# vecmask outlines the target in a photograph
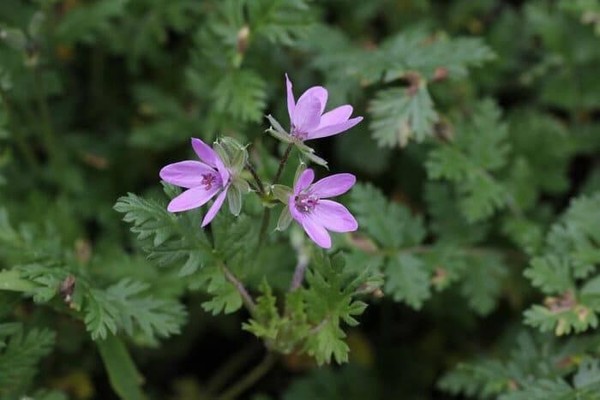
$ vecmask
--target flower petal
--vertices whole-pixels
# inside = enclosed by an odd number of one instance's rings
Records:
[[[347,232],[356,231],[358,228],[358,224],[356,220],[348,210],[342,204],[328,200],[320,200],[312,212],[311,217],[328,230],[336,232]]]
[[[315,86],[310,88],[303,93],[298,100],[297,105],[298,105],[307,98],[313,97],[317,98],[320,104],[319,115],[323,114],[324,109],[325,109],[328,98],[328,91],[324,87],[320,86]]]
[[[222,184],[223,186],[227,186],[230,182],[230,173],[228,169],[226,168],[221,159],[217,156],[217,158],[215,158],[215,165],[218,171],[221,178]]]
[[[353,111],[353,107],[350,105],[342,105],[322,115],[319,126],[316,128],[319,129],[327,126],[339,124],[347,121],[351,115]]]
[[[295,196],[293,195],[289,197],[288,206],[290,213],[295,220],[299,223],[302,224],[305,217],[304,214],[299,211],[296,207],[295,200]]]
[[[335,174],[322,179],[312,185],[309,191],[313,194],[320,198],[326,198],[340,195],[348,191],[356,182],[356,177],[349,173],[342,173],[340,174]]]
[[[333,125],[326,126],[318,129],[311,132],[307,135],[307,140],[325,137],[331,136],[345,131],[353,127],[362,121],[363,117],[357,117],[344,122]]]
[[[205,227],[207,225],[212,221],[223,204],[224,201],[226,197],[227,191],[227,189],[224,189],[217,197],[212,205],[209,209],[202,222],[201,227]]]
[[[207,164],[211,166],[216,167],[216,162],[215,160],[219,158],[216,152],[209,146],[201,140],[197,138],[192,138],[191,140],[193,149],[201,160]]]
[[[318,245],[323,248],[327,248],[327,249],[331,247],[331,238],[329,234],[326,229],[312,218],[308,216],[302,220],[302,226],[310,238]]]
[[[162,180],[171,184],[185,188],[189,188],[201,185],[203,178],[202,174],[214,174],[215,172],[213,168],[199,161],[193,161],[184,161],[170,164],[162,168],[159,174]]]
[[[297,103],[294,111],[294,115],[292,120],[292,124],[294,127],[296,132],[307,133],[314,129],[319,125],[321,113],[320,114],[321,106],[320,100],[315,96],[309,96],[307,97],[303,96]]]
[[[285,75],[286,80],[287,96],[287,104],[288,112],[290,119],[291,122],[295,119],[293,118],[295,107],[295,101],[292,88],[292,83],[288,77],[287,72]]]
[[[221,188],[220,186],[216,185],[207,191],[204,186],[200,186],[189,189],[185,191],[171,201],[166,209],[170,212],[176,212],[190,210],[202,206],[212,198]]]
[[[294,195],[297,195],[309,186],[314,180],[314,171],[309,168],[302,172],[294,186]]]

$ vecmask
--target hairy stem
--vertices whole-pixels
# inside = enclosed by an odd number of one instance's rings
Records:
[[[261,195],[265,197],[266,193],[262,182],[255,169],[249,160],[246,164],[247,169],[248,169],[256,183],[257,188]]]
[[[252,369],[237,382],[235,383],[217,398],[219,400],[226,400],[235,399],[262,378],[272,367],[276,361],[276,356],[272,353],[269,352],[261,362]]]
[[[273,180],[273,184],[277,184],[280,178],[283,171],[285,165],[288,159],[290,154],[293,147],[293,143],[290,143],[286,149],[280,161],[278,169],[275,176]]]
[[[256,305],[254,301],[249,293],[246,289],[242,282],[238,280],[236,276],[230,271],[224,263],[222,263],[221,267],[226,278],[230,283],[234,285],[234,286],[241,296],[243,302],[245,306],[252,315],[255,311]]]
[[[305,272],[310,260],[310,258],[306,251],[301,248],[297,249],[298,254],[298,258],[293,277],[291,283],[290,288],[290,292],[298,289],[302,284],[304,280]]]
[[[274,178],[272,184],[277,184],[280,178],[286,163],[293,147],[291,142],[286,149],[280,161],[278,169]],[[264,240],[270,220],[270,208],[265,208],[263,215],[260,231],[259,238],[259,247],[261,246]]]

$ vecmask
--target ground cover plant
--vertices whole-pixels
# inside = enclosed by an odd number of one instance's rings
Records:
[[[600,399],[600,156],[600,0],[370,0],[4,0],[0,2],[0,400],[126,399],[424,399],[500,398],[504,400]]]

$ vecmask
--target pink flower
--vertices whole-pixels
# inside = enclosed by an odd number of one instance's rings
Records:
[[[303,228],[311,239],[319,246],[325,248],[331,248],[331,239],[328,231],[339,232],[348,232],[357,230],[358,223],[348,210],[342,204],[327,199],[327,198],[340,195],[348,191],[356,182],[355,176],[348,173],[336,174],[322,179],[313,184],[314,174],[313,169],[306,169],[299,177],[294,186],[293,194],[289,196],[288,205],[291,215]]]
[[[172,199],[167,208],[168,212],[180,212],[200,207],[205,204],[216,195],[219,194],[202,221],[202,228],[210,223],[221,207],[226,197],[231,181],[231,174],[217,153],[209,146],[199,139],[191,138],[192,147],[201,161],[188,160],[170,164],[161,169],[160,174],[161,179],[171,184],[188,189],[173,199]]]
[[[328,91],[324,88],[320,86],[314,86],[305,91],[295,103],[291,82],[286,73],[287,99],[287,106],[291,124],[290,135],[303,141],[336,135],[349,129],[361,122],[363,118],[361,116],[350,119],[353,109],[351,105],[343,105],[323,114],[328,98]]]

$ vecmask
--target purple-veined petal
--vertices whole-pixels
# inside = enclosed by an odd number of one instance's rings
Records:
[[[350,105],[342,105],[322,115],[319,126],[316,128],[319,129],[327,126],[339,124],[347,121],[351,115],[353,111],[353,107]]]
[[[323,87],[319,86],[315,86],[306,90],[300,97],[296,105],[297,106],[306,99],[312,97],[316,97],[320,104],[319,115],[323,114],[324,109],[325,109],[328,98],[328,91]]]
[[[328,230],[336,232],[350,232],[358,229],[358,224],[356,220],[348,210],[342,204],[329,200],[320,200],[312,212],[311,217]]]
[[[294,115],[292,120],[292,124],[295,128],[296,132],[306,133],[314,129],[319,125],[321,113],[320,114],[321,104],[319,100],[316,96],[303,97],[304,98],[299,99],[294,110]]]
[[[308,133],[307,140],[321,138],[331,136],[345,131],[353,127],[362,121],[363,117],[357,117],[344,122],[333,125],[326,126],[313,131]]]
[[[209,146],[201,140],[197,138],[192,138],[191,140],[193,149],[201,160],[207,164],[211,166],[216,167],[216,161],[219,157],[215,151]]]
[[[314,180],[314,171],[309,168],[302,172],[294,186],[294,195],[298,194],[308,187]]]
[[[310,238],[318,245],[323,248],[327,248],[327,249],[331,247],[331,238],[327,230],[310,216],[306,216],[302,222],[302,226]]]
[[[171,184],[185,188],[189,188],[201,185],[203,178],[202,174],[213,174],[215,173],[214,169],[199,161],[193,161],[184,161],[170,164],[162,168],[159,174],[162,180]]]
[[[212,221],[223,204],[226,197],[227,192],[227,188],[219,194],[203,219],[201,227],[205,227],[207,225]]]
[[[287,96],[287,103],[288,113],[291,121],[295,120],[294,119],[295,101],[293,93],[293,87],[292,83],[288,77],[287,72],[285,75],[286,80]]]
[[[335,174],[322,179],[312,185],[309,191],[313,194],[320,198],[326,198],[340,195],[348,191],[356,182],[356,178],[354,175],[347,173],[343,173],[339,174]]]
[[[185,191],[171,201],[166,209],[170,212],[176,212],[190,210],[201,206],[208,202],[222,187],[218,185],[216,185],[207,190],[206,190],[204,186],[200,186],[189,189]]]

